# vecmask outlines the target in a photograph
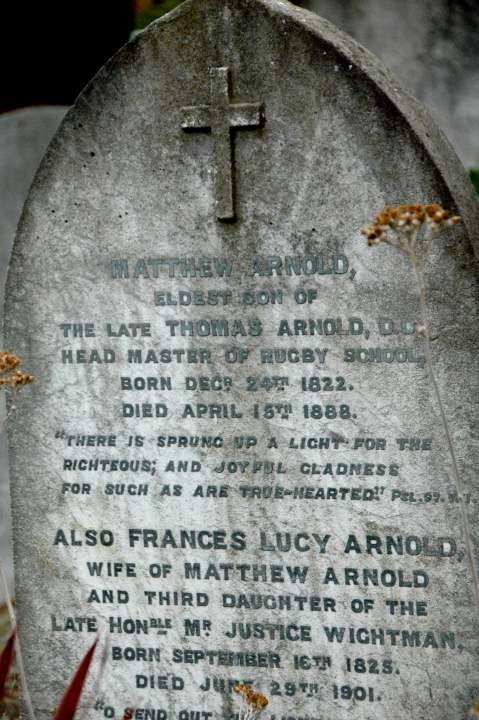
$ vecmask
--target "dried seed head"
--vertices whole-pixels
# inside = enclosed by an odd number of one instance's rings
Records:
[[[250,704],[251,704],[259,708],[265,708],[268,704],[268,700],[266,696],[260,693],[252,693],[249,699]]]
[[[240,695],[247,708],[245,712],[240,712],[240,720],[254,720],[258,717],[269,702],[266,696],[260,693],[253,691],[251,687],[245,684],[240,684],[234,687],[234,692]]]
[[[33,375],[31,374],[16,370],[13,376],[14,384],[17,385],[24,385],[29,384],[33,382]]]
[[[372,246],[373,245],[379,244],[384,233],[380,227],[371,225],[371,226],[364,227],[361,231],[362,234],[365,235],[368,241],[368,245]]]
[[[388,240],[388,234],[391,230],[399,239],[399,246],[405,249],[412,247],[418,232],[422,225],[426,230],[426,237],[433,237],[440,229],[454,225],[462,221],[459,215],[453,215],[438,204],[408,204],[395,207],[387,207],[375,216],[373,223],[363,228],[360,232],[367,237],[368,245],[375,245]],[[404,239],[403,243],[400,238]]]
[[[478,702],[473,704],[473,705],[470,709],[468,715],[472,718],[479,718],[479,702]]]
[[[20,360],[16,356],[9,352],[0,352],[0,372],[11,370],[16,367],[20,364]]]
[[[16,356],[9,352],[0,352],[0,386],[6,386],[13,388],[29,384],[34,381],[33,375],[19,370],[17,369],[20,364],[20,359]]]

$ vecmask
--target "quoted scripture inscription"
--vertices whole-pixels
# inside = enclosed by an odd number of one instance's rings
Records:
[[[58,705],[71,676],[98,635],[99,641],[79,713],[92,720],[244,720],[234,687],[243,682],[269,697],[263,720],[448,720],[465,716],[479,689],[478,623],[463,521],[469,519],[472,554],[476,553],[479,373],[477,280],[468,228],[479,229],[469,182],[436,131],[375,62],[322,20],[277,0],[190,0],[142,32],[97,75],[67,115],[32,186],[13,253],[7,295],[5,342],[36,378],[19,396],[9,430],[18,625],[29,689],[38,718]],[[429,243],[423,260],[432,362],[443,405],[441,412],[429,378],[419,293],[408,256],[384,242],[370,248],[360,231],[385,204],[438,202],[464,219]],[[456,451],[460,483],[455,481],[443,418]]]

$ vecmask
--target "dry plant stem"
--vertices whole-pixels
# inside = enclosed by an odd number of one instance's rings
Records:
[[[24,667],[19,638],[17,631],[15,639],[16,661],[21,680],[22,692],[24,701],[31,719],[32,720],[36,720],[36,719],[29,691]],[[1,583],[5,592],[6,602],[12,628],[16,628],[17,627],[15,614],[11,600],[6,579],[1,561],[0,562],[0,573]]]
[[[7,410],[7,403],[4,399],[6,411],[4,417],[0,423],[0,433],[2,433],[5,429],[8,419],[12,416],[16,409],[16,388],[13,388],[12,392],[12,396],[10,401],[8,404],[9,406]]]
[[[453,214],[436,203],[428,204],[418,203],[414,204],[405,204],[395,207],[387,207],[374,218],[373,223],[362,228],[361,232],[367,239],[369,247],[383,242],[392,246],[409,256],[414,271],[418,289],[423,328],[422,332],[425,339],[425,354],[428,372],[437,402],[451,460],[454,480],[459,503],[466,550],[467,561],[471,572],[475,605],[479,610],[479,577],[475,563],[468,515],[464,496],[465,488],[460,474],[452,437],[437,381],[434,373],[432,357],[430,331],[427,315],[426,291],[424,281],[424,262],[428,242],[438,235],[441,230],[461,222],[461,217]],[[417,241],[420,236],[422,240],[422,252],[420,256],[417,251]],[[397,242],[391,242],[389,234],[393,232]]]
[[[430,330],[427,314],[427,297],[424,280],[423,263],[413,249],[409,254],[414,272],[419,293],[420,307],[424,336],[425,355],[427,367],[439,410],[448,448],[452,463],[452,468],[456,489],[458,495],[464,533],[467,559],[472,577],[474,598],[477,609],[479,610],[479,576],[475,562],[471,537],[470,524],[465,501],[465,487],[459,469],[455,450],[450,429],[439,388],[434,372],[431,347]]]

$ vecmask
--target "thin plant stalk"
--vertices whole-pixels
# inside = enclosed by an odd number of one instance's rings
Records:
[[[16,662],[21,679],[22,695],[31,720],[36,720],[35,714],[28,687],[19,638],[17,631],[15,638]],[[17,629],[17,626],[15,614],[11,600],[7,582],[3,568],[2,562],[0,560],[0,575],[1,583],[5,592],[6,602],[11,624],[13,629]]]
[[[452,436],[439,387],[434,371],[431,347],[430,329],[427,312],[427,294],[424,279],[423,262],[417,257],[414,247],[409,254],[417,285],[419,297],[426,363],[428,371],[438,408],[451,460],[452,472],[458,497],[464,534],[467,560],[473,582],[473,593],[476,606],[479,610],[479,576],[474,558],[474,553],[471,538],[470,523],[465,500],[465,487],[459,468]]]
[[[479,611],[479,576],[474,557],[470,524],[465,499],[465,486],[460,473],[452,436],[439,387],[434,371],[434,365],[432,356],[430,330],[427,311],[427,296],[424,278],[424,267],[428,243],[439,234],[442,229],[461,223],[461,217],[452,214],[437,204],[414,204],[395,207],[388,207],[378,214],[371,225],[364,227],[361,231],[366,237],[370,246],[386,243],[409,257],[415,278],[418,292],[422,325],[421,332],[424,338],[425,357],[429,376],[438,408],[452,466],[452,472],[459,503],[468,565],[470,570],[473,586],[473,594],[476,607]],[[422,250],[418,251],[418,240],[421,241]],[[394,236],[392,240],[388,234],[392,232]]]

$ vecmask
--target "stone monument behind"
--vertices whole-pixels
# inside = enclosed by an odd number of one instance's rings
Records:
[[[446,135],[467,168],[479,168],[479,16],[475,0],[423,0],[419,3],[413,0],[317,0],[301,0],[300,5],[319,14],[353,37],[381,59],[428,109]]]
[[[386,205],[434,201],[461,213],[464,221],[429,247],[426,276],[436,372],[459,461],[470,524],[477,528],[477,293],[477,274],[473,250],[479,225],[477,203],[461,164],[423,110],[402,93],[378,61],[320,18],[277,0],[192,0],[153,25],[117,54],[87,87],[65,119],[47,153],[30,194],[15,245],[8,284],[6,338],[38,380],[21,394],[10,434],[17,598],[20,633],[35,708],[54,708],[73,669],[99,632],[109,657],[87,717],[186,720],[234,717],[238,710],[233,691],[238,682],[249,683],[271,699],[264,717],[416,720],[461,717],[475,698],[479,682],[477,609],[457,491],[440,415],[426,369],[418,297],[408,259],[386,245],[370,249],[359,229]]]
[[[56,106],[46,107],[27,108],[0,115],[0,304],[3,312],[4,291],[7,274],[7,269],[16,229],[22,207],[37,168],[50,140],[57,128],[66,111],[65,107]],[[7,578],[11,589],[13,579],[11,553],[11,536],[9,502],[7,451],[5,433],[0,432],[0,558],[6,571]],[[0,401],[0,422],[3,422],[4,404]],[[4,590],[0,586],[0,605],[4,600]]]

